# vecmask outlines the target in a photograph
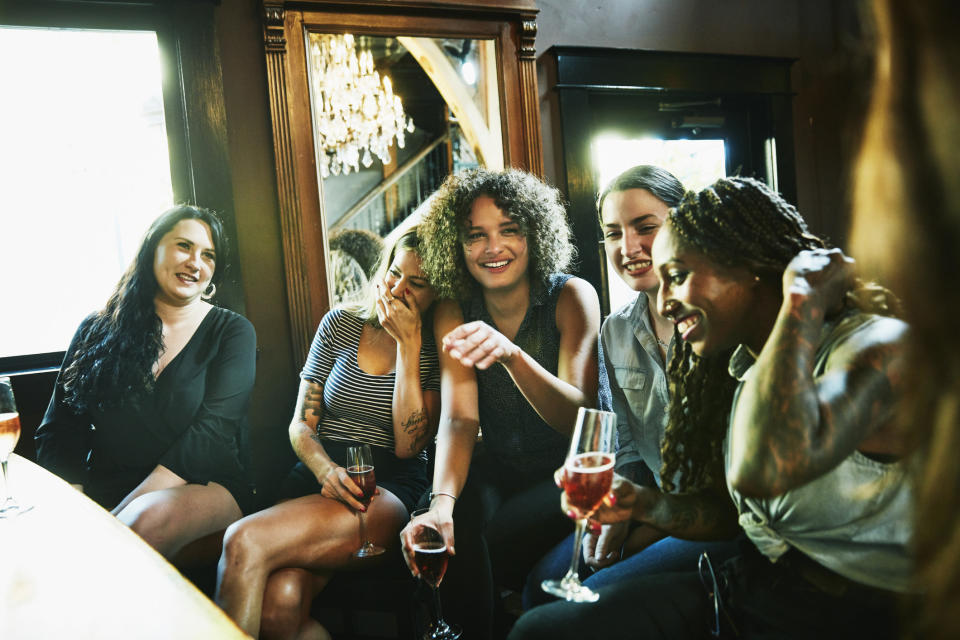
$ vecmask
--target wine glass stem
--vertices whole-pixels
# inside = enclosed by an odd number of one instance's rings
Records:
[[[435,623],[434,628],[439,629],[443,622],[439,592],[438,587],[432,587],[434,605]]]
[[[563,581],[572,581],[579,583],[578,570],[581,551],[582,539],[585,531],[586,519],[581,518],[576,520],[574,545],[569,569]]]
[[[0,466],[2,466],[2,472],[4,483],[4,490],[5,498],[3,502],[5,503],[9,502],[13,500],[12,493],[9,484],[8,466],[8,462],[9,456],[0,462]]]
[[[367,546],[368,542],[366,535],[364,515],[363,511],[358,511],[359,521],[359,530],[361,542],[361,548]]]

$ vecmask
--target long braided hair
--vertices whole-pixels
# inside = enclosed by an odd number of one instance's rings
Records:
[[[679,206],[671,210],[666,223],[681,245],[701,253],[708,259],[724,266],[746,268],[764,283],[779,289],[783,271],[799,251],[827,247],[825,241],[813,234],[795,208],[763,183],[751,178],[731,177],[721,179],[699,192],[688,192]],[[727,371],[732,350],[704,357],[695,354],[690,345],[676,336],[667,373],[671,399],[668,424],[662,445],[662,481],[665,490],[695,491],[723,485],[723,463],[722,448],[735,389],[738,383]],[[858,282],[847,296],[847,305],[892,316],[893,297],[884,289]]]
[[[61,379],[65,393],[65,402],[78,414],[93,408],[102,408],[136,403],[153,390],[155,381],[153,367],[163,350],[162,323],[155,310],[154,299],[157,289],[154,265],[156,249],[161,239],[182,219],[195,219],[207,224],[211,232],[217,263],[210,283],[216,285],[223,278],[227,260],[226,238],[219,217],[211,211],[193,206],[179,205],[168,210],[155,220],[144,236],[136,257],[117,285],[104,308],[88,318],[81,331],[70,362],[65,362]]]

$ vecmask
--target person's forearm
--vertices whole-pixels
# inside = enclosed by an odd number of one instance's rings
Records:
[[[413,344],[398,344],[392,414],[396,455],[401,458],[407,458],[416,455],[426,444],[430,436],[430,417],[426,405],[420,379],[420,341]]]
[[[564,435],[571,435],[579,407],[583,406],[592,408],[596,406],[596,396],[590,397],[579,388],[562,380],[545,369],[531,356],[518,347],[516,354],[503,363],[517,387],[534,409],[549,426]]]
[[[819,438],[840,436],[822,432],[821,408],[813,373],[814,356],[823,324],[824,311],[815,301],[801,293],[785,297],[772,330],[749,377],[743,386],[733,419],[730,437],[730,476],[738,487],[750,494],[773,492],[779,494],[796,484],[795,477],[804,474],[803,466],[815,450]]]
[[[640,486],[637,490],[644,496],[638,501],[639,513],[635,519],[673,537],[691,540],[709,540],[724,539],[734,536],[739,530],[738,520],[735,508],[727,496],[718,493],[670,494]]]
[[[294,421],[289,428],[289,434],[292,447],[298,458],[304,465],[308,467],[318,480],[326,476],[336,465],[329,457],[317,439],[315,430],[303,421]]]
[[[478,424],[471,420],[441,418],[436,449],[436,460],[433,484],[434,497],[430,505],[452,514],[454,499],[442,494],[452,494],[456,499],[460,496],[468,474],[473,450],[478,432]]]

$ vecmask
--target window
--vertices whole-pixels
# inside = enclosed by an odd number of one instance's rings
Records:
[[[645,164],[655,165],[670,171],[678,178],[687,190],[699,191],[719,178],[726,176],[726,152],[724,139],[662,139],[653,137],[632,139],[615,136],[599,136],[593,140],[592,151],[593,161],[601,188],[622,172],[634,166]],[[618,277],[607,277],[610,309],[618,309],[638,294]],[[607,266],[608,273],[617,273],[611,264]]]
[[[4,312],[0,314],[0,364],[32,355],[63,351],[81,319],[102,306],[131,260],[150,221],[174,202],[162,92],[161,58],[155,31],[0,27],[0,60],[20,60],[17,64],[0,65],[0,84],[12,92],[0,104],[0,234],[4,241],[0,259]]]

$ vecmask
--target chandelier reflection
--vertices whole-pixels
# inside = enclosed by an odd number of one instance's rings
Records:
[[[313,37],[311,52],[314,81],[314,110],[315,127],[318,139],[321,177],[359,170],[359,164],[369,168],[375,154],[384,164],[390,161],[389,149],[395,138],[399,148],[405,147],[405,133],[414,131],[414,122],[405,115],[400,97],[393,94],[390,77],[379,75],[374,66],[372,53],[368,50],[357,51],[354,37],[350,34],[326,34]]]

